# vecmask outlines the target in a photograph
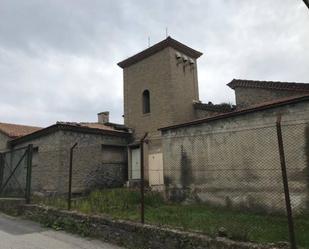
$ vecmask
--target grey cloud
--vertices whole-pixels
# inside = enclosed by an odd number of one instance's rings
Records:
[[[291,0],[282,1],[278,0],[210,0],[206,1],[198,0],[179,1],[175,0],[130,1],[74,0],[30,0],[26,1],[8,0],[0,0],[0,121],[46,125],[53,123],[58,120],[79,121],[95,120],[95,113],[110,109],[113,121],[122,122],[122,73],[115,63],[147,47],[148,35],[153,44],[165,38],[165,28],[167,27],[171,36],[205,53],[199,60],[200,97],[203,101],[224,102],[234,102],[233,92],[225,85],[233,78],[241,78],[273,80],[309,82],[308,70],[309,58],[309,30],[305,27],[309,25],[309,12],[301,1]]]

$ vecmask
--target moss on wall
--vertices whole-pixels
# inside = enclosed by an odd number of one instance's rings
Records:
[[[181,178],[180,180],[183,188],[188,188],[193,181],[192,170],[192,166],[191,161],[182,145],[181,148]]]

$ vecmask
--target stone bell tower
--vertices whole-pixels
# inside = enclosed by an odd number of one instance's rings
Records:
[[[118,64],[123,70],[124,98],[124,121],[125,125],[133,130],[134,141],[138,141],[147,131],[149,142],[145,157],[145,165],[152,164],[147,158],[155,154],[160,157],[162,157],[161,145],[159,128],[175,124],[192,120],[195,118],[193,103],[199,100],[197,69],[197,58],[203,54],[169,37],[158,43],[135,55],[124,60]],[[131,158],[136,156],[134,151],[133,155],[129,150],[129,176],[134,176],[133,164],[140,164],[137,162],[130,162]],[[156,158],[156,165],[160,164],[160,159]]]
[[[145,50],[117,64],[123,69],[124,89],[124,121],[125,125],[133,129],[138,140],[146,131],[151,135],[158,134],[157,129],[161,127],[187,121],[194,119],[193,101],[199,101],[197,70],[197,66],[196,59],[202,55],[201,53],[169,37],[164,40]]]

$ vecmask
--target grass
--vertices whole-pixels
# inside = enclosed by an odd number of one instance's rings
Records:
[[[204,204],[186,205],[165,202],[159,193],[148,192],[145,197],[145,217],[146,223],[182,229],[188,231],[196,231],[205,233],[211,236],[216,236],[219,229],[223,227],[226,231],[228,237],[235,240],[261,242],[261,243],[270,242],[288,241],[288,233],[287,220],[285,216],[275,215],[256,214],[252,213],[227,210],[228,209],[210,207]],[[139,192],[127,189],[112,189],[106,190],[95,191],[85,198],[72,201],[72,209],[89,214],[105,214],[117,219],[125,219],[135,221],[139,221],[140,217],[140,204],[139,206],[140,196]],[[309,248],[309,214],[304,214],[294,218],[295,228],[298,245],[305,248]],[[63,198],[37,198],[33,201],[37,203],[57,207],[63,209],[67,209],[67,201]]]

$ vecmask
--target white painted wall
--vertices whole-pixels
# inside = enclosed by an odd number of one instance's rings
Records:
[[[151,154],[148,156],[149,164],[149,185],[152,186],[162,185],[164,184],[163,167],[163,154],[161,153],[157,153],[155,154]]]
[[[140,148],[136,148],[131,150],[132,155],[131,158],[132,162],[131,160],[131,179],[140,179],[141,177],[140,171],[141,167],[140,162]]]

